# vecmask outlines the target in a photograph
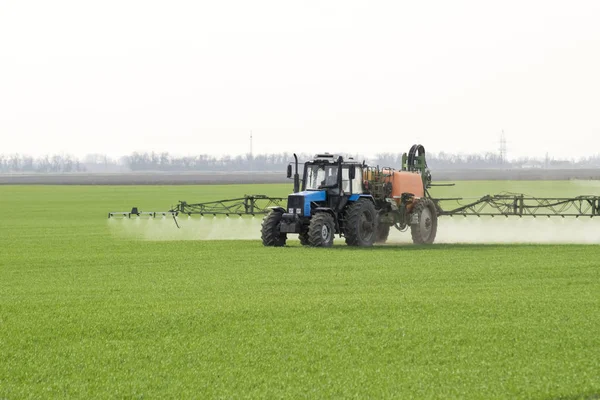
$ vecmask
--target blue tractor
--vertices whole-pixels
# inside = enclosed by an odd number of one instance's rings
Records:
[[[287,208],[275,207],[265,216],[262,223],[261,238],[264,246],[285,246],[288,234],[298,234],[301,244],[314,247],[332,247],[335,234],[343,236],[347,245],[354,246],[369,246],[386,240],[391,226],[404,230],[410,225],[413,230],[413,240],[417,229],[416,242],[433,242],[437,225],[437,211],[429,198],[415,197],[415,193],[402,193],[395,197],[392,188],[395,176],[405,182],[409,179],[416,183],[416,189],[422,197],[426,181],[421,176],[430,176],[426,166],[416,171],[400,172],[408,176],[393,175],[399,173],[391,169],[381,170],[369,167],[352,159],[345,159],[341,156],[326,153],[318,155],[304,164],[303,179],[299,179],[298,160],[295,154],[294,192],[288,196]],[[419,223],[420,214],[415,217],[411,211],[424,210],[428,217],[422,217],[423,223]],[[287,171],[288,178],[292,178],[292,165],[290,164]],[[418,160],[417,153],[413,152],[413,159]],[[424,150],[421,158],[424,163]]]

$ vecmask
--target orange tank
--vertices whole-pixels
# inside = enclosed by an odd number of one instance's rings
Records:
[[[400,196],[404,193],[411,193],[416,197],[424,197],[424,189],[421,174],[417,172],[399,171],[392,171],[390,176],[386,178],[386,182],[392,182],[392,196],[398,203],[400,200]],[[389,174],[389,170],[385,170],[382,172]]]
[[[394,199],[396,203],[400,203],[400,200],[402,193],[412,193],[415,197],[419,198],[424,196],[424,188],[420,172],[414,172],[391,170],[387,168],[382,168],[381,173],[385,176],[384,181],[385,183],[391,182],[392,186],[392,190],[391,197]],[[364,171],[363,175],[363,179],[368,180],[372,180],[375,176],[373,170],[369,169]]]

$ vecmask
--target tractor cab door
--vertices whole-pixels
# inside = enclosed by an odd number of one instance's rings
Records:
[[[342,189],[343,193],[347,195],[356,194],[363,194],[363,174],[362,167],[358,165],[354,166],[355,171],[353,179],[350,179],[350,170],[351,166],[345,165],[342,169]]]

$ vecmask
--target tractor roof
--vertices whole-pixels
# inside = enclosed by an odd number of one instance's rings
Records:
[[[316,162],[323,162],[336,163],[339,157],[342,157],[342,161],[345,163],[358,163],[351,157],[343,158],[345,157],[338,155],[340,154],[333,154],[325,152],[326,153],[320,153],[315,155],[313,160],[311,161]]]

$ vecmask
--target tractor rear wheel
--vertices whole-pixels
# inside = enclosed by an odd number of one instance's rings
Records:
[[[302,232],[298,235],[301,245],[306,246],[310,245],[309,239],[309,235],[308,231],[303,231],[305,232]]]
[[[367,199],[360,199],[348,207],[345,218],[344,229],[344,235],[346,239],[346,244],[352,246],[372,246],[376,239],[377,231],[377,214],[373,202]]]
[[[335,224],[332,214],[322,212],[314,215],[311,219],[308,231],[308,242],[310,246],[317,247],[332,247],[335,231]]]
[[[414,244],[432,244],[435,239],[437,231],[437,212],[434,204],[432,200],[425,198],[420,198],[413,207],[412,215],[417,215],[417,220],[415,224],[411,224],[411,233]]]
[[[273,246],[278,247],[285,246],[287,238],[287,233],[281,233],[280,230],[281,221],[283,213],[279,211],[271,211],[263,218],[261,232],[261,236],[262,242],[264,246]]]
[[[379,224],[377,228],[377,233],[375,242],[378,243],[385,243],[387,240],[389,235],[390,229],[390,225],[384,224]]]

